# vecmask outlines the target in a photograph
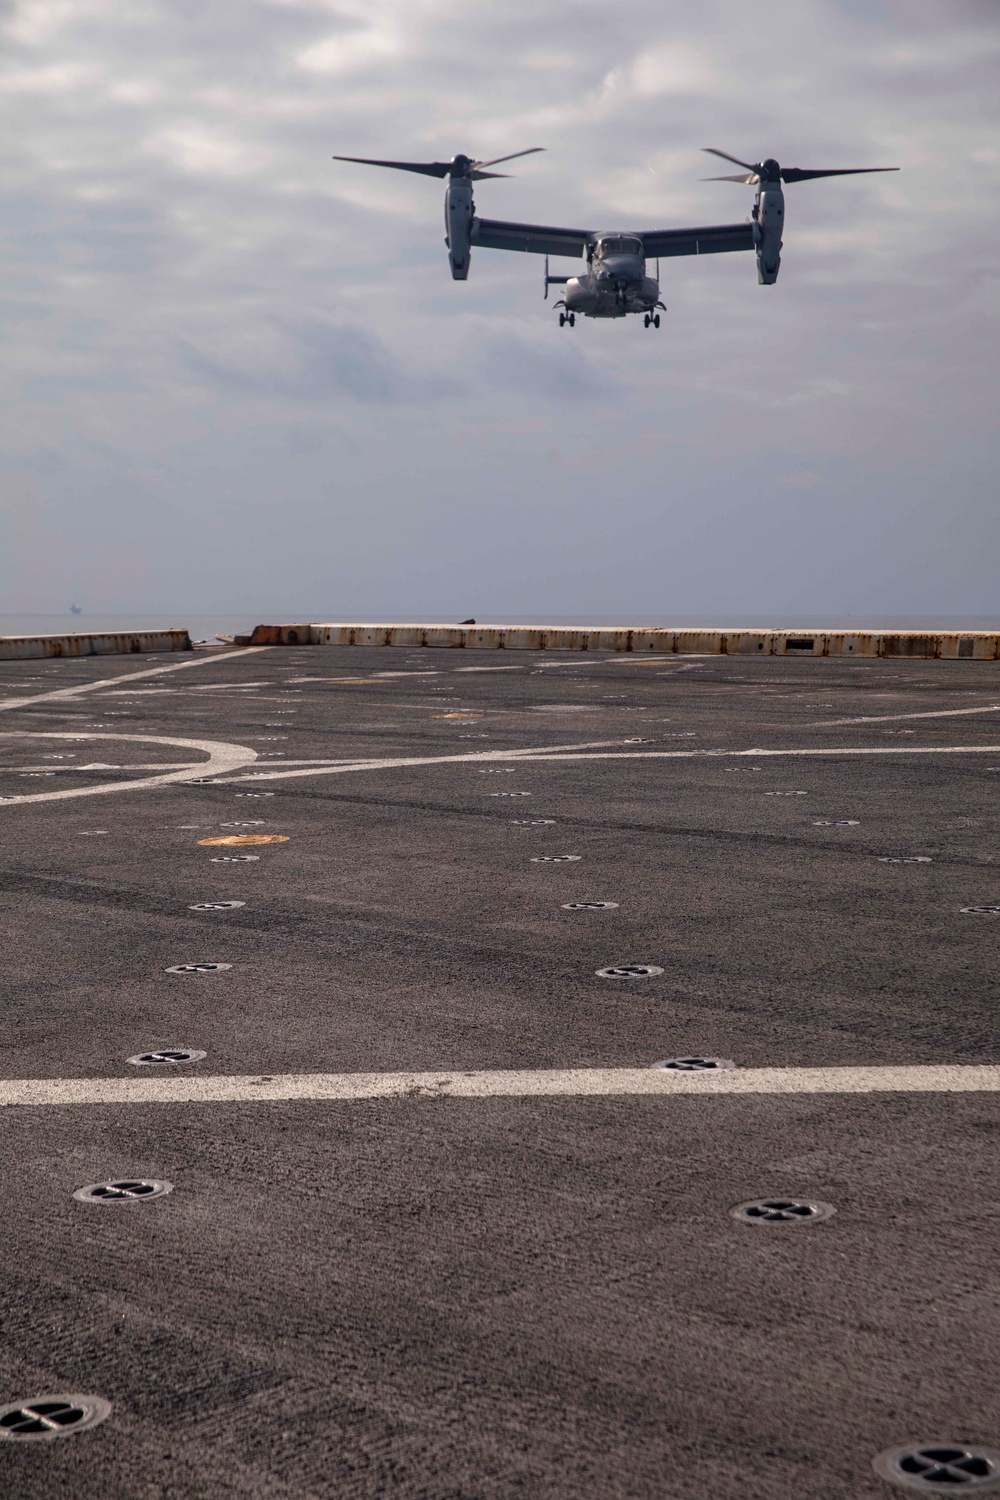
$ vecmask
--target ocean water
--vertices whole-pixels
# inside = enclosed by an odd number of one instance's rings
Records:
[[[218,632],[229,634],[248,634],[260,620],[257,616],[221,615],[194,615],[183,610],[171,611],[151,611],[145,614],[107,614],[82,612],[76,615],[67,612],[59,614],[0,614],[0,636],[42,635],[76,633],[99,633],[174,628],[187,628],[193,640],[213,640]]]

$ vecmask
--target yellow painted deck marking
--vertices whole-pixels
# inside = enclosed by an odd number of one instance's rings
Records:
[[[198,844],[235,844],[258,843],[288,843],[289,834],[226,834],[224,838],[199,838]]]

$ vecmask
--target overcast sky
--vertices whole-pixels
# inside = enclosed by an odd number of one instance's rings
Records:
[[[4,0],[0,75],[2,184],[0,610],[169,610],[315,618],[576,616],[1000,614],[997,478],[1000,3],[979,0],[455,0]],[[646,332],[639,318],[559,329],[538,257],[474,249],[469,281],[450,281],[438,180],[333,162],[332,153],[424,159],[547,147],[476,190],[484,215],[603,229],[739,222],[751,210],[752,188],[700,181],[725,165],[699,153],[707,146],[809,168],[900,165],[901,173],[789,186],[782,271],[776,287],[759,287],[750,253],[662,262],[663,328]]]

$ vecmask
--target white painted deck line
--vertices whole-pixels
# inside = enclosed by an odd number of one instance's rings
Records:
[[[243,657],[269,648],[265,647],[245,648],[210,656],[196,657],[134,673],[126,673],[69,687],[21,697],[0,700],[0,711],[16,709],[31,704],[52,700],[77,697],[106,687],[117,687],[122,684],[226,660],[236,656]],[[37,660],[86,660],[90,658],[40,658]]]
[[[519,762],[540,759],[561,758],[564,753],[573,757],[579,753],[615,747],[627,742],[618,740],[519,748],[507,750],[497,749],[470,751],[437,756],[377,758],[364,757],[308,762],[309,769],[301,770],[284,769],[286,766],[303,765],[308,763],[290,761],[255,772],[251,775],[227,778],[232,781],[251,779],[286,779],[314,774],[391,769],[402,767],[453,763],[486,764],[494,762]]]
[[[500,761],[523,764],[614,759],[650,760],[674,759],[775,758],[978,754],[1000,755],[1000,745],[918,746],[893,746],[871,747],[838,747],[795,749],[696,749],[661,751],[596,751],[565,747],[481,751],[452,755],[386,758],[355,761],[296,770],[272,770],[255,772],[252,777],[233,777],[232,780],[273,780],[443,764]]]
[[[0,1106],[35,1106],[310,1101],[414,1098],[419,1099],[520,1097],[595,1097],[706,1095],[760,1095],[1000,1092],[1000,1065],[928,1066],[897,1066],[737,1069],[717,1072],[679,1073],[643,1068],[404,1073],[298,1074],[272,1076],[199,1076],[195,1074],[154,1078],[26,1079],[0,1081]]]
[[[983,706],[959,709],[873,716],[865,716],[821,721],[817,721],[805,727],[831,727],[861,724],[881,723],[899,720],[918,720],[983,714],[1000,711],[1000,703]]]

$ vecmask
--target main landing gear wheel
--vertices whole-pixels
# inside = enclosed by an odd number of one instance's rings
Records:
[[[658,313],[656,313],[652,319],[654,327],[658,329],[661,321]]]
[[[650,325],[651,321],[650,315],[646,314],[644,317],[644,327],[648,329]]]
[[[562,327],[566,324],[566,318],[565,314],[561,313],[559,315],[559,326]]]

